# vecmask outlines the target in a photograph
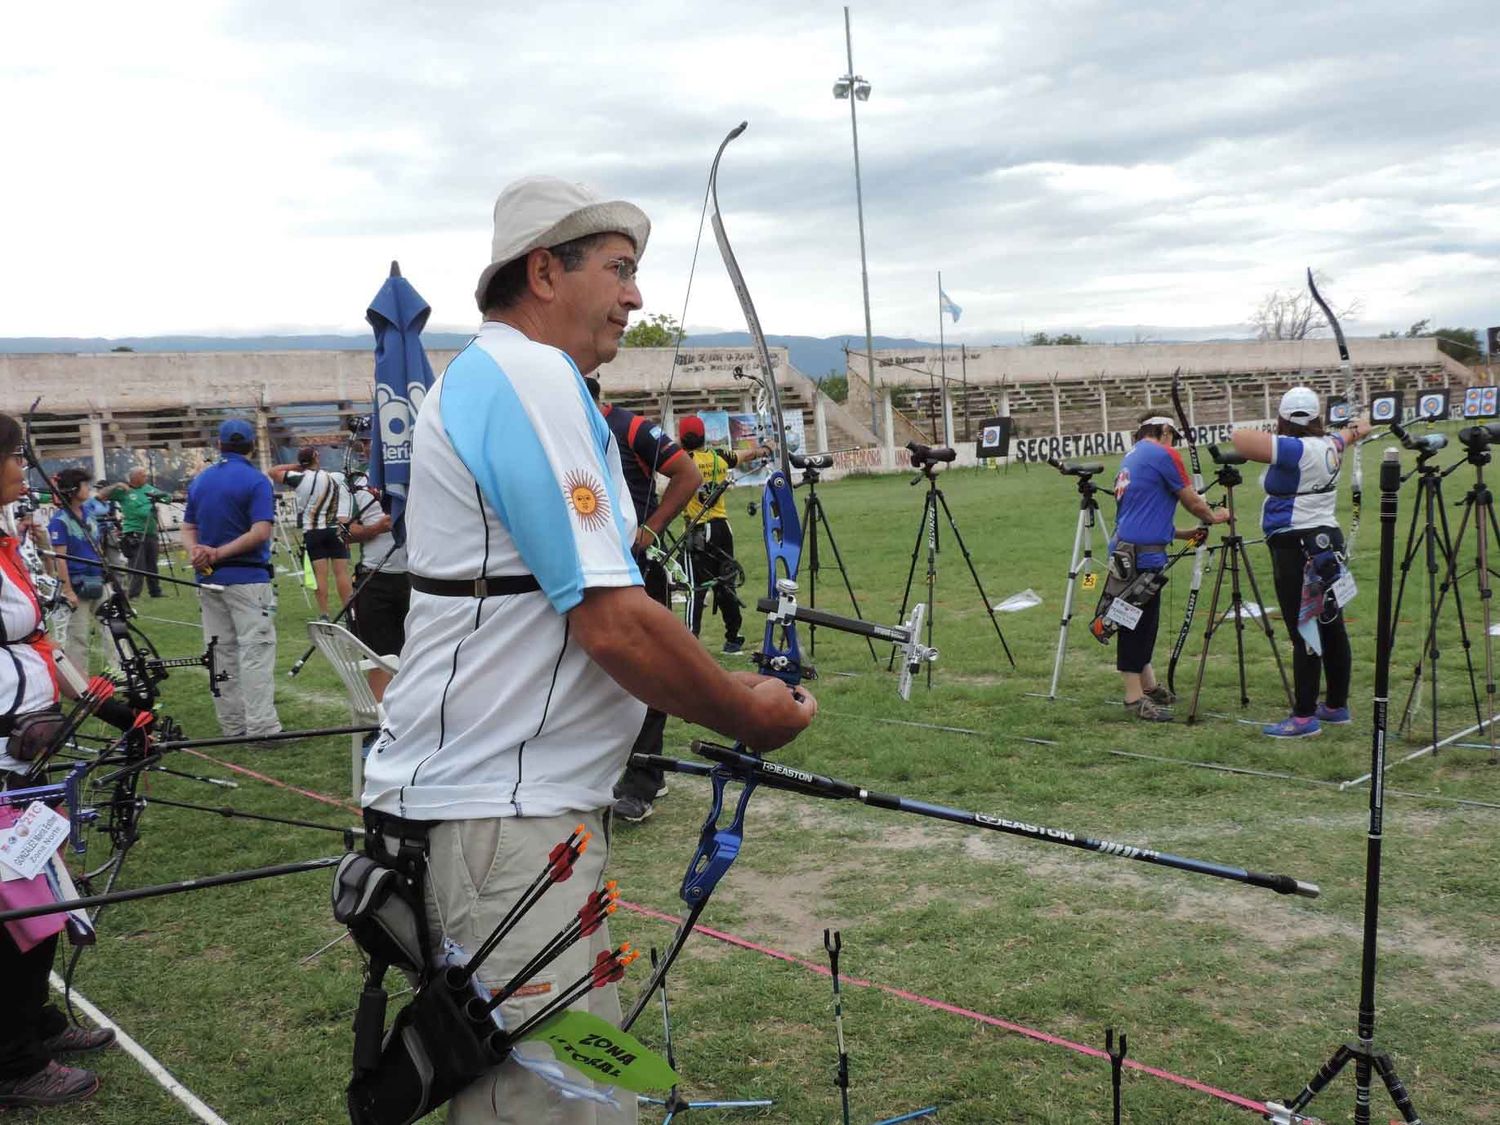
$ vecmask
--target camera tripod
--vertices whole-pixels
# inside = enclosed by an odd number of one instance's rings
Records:
[[[971,574],[985,610],[990,619],[1011,667],[1015,669],[1015,662],[990,602],[975,568],[972,557],[963,540],[943,492],[936,483],[936,461],[924,460],[918,465],[919,473],[910,483],[914,486],[925,477],[928,486],[900,610],[897,617],[904,620],[909,602],[918,557],[926,539],[926,644],[931,649],[933,640],[935,608],[934,602],[940,550],[937,516],[941,508]],[[887,669],[893,670],[897,654],[893,651]],[[931,687],[931,663],[927,665],[927,686]]]
[[[1092,477],[1103,470],[1102,464],[1051,460],[1050,464],[1064,475],[1076,477],[1079,497],[1079,512],[1070,560],[1057,646],[1050,686],[1045,698],[1055,701],[1064,665],[1068,642],[1068,636],[1079,578],[1083,577],[1084,589],[1092,589],[1098,580],[1099,566],[1093,555],[1095,523],[1102,520],[1096,495],[1102,491],[1107,491],[1094,483]],[[1106,545],[1110,538],[1108,526],[1104,524],[1103,533]]]
[[[807,606],[816,609],[816,586],[820,567],[819,544],[819,524],[831,549],[857,619],[864,620],[823,504],[815,489],[821,477],[821,470],[810,463],[802,465],[803,479],[808,491],[802,514],[804,572],[807,578],[808,592]],[[808,623],[809,656],[816,656],[816,625]],[[878,657],[871,640],[867,635],[866,640],[872,660],[878,664]]]
[[[1408,734],[1415,718],[1424,671],[1429,681],[1432,745],[1439,742],[1439,663],[1438,624],[1445,600],[1452,593],[1467,670],[1477,726],[1487,728],[1492,758],[1495,754],[1493,723],[1486,720],[1480,700],[1470,638],[1458,581],[1458,557],[1464,535],[1473,520],[1476,532],[1477,569],[1485,635],[1486,689],[1493,716],[1495,699],[1492,640],[1488,635],[1490,624],[1488,540],[1492,532],[1500,541],[1500,529],[1496,529],[1493,498],[1483,478],[1483,468],[1490,460],[1487,435],[1481,444],[1469,444],[1465,459],[1441,471],[1430,459],[1447,443],[1443,435],[1428,435],[1421,440],[1403,442],[1418,452],[1417,465],[1401,481],[1418,476],[1418,497],[1408,529],[1392,623],[1393,645],[1409,569],[1419,551],[1423,552],[1428,578],[1428,618],[1426,632],[1416,660],[1398,731]],[[1442,481],[1466,463],[1475,466],[1477,480],[1462,502],[1464,510],[1457,537],[1452,536],[1442,493]],[[1418,532],[1419,514],[1423,525]]]
[[[1216,576],[1187,721],[1191,723],[1197,720],[1199,699],[1212,640],[1223,623],[1218,611],[1226,572],[1230,577],[1230,604],[1226,612],[1234,621],[1241,708],[1248,707],[1249,703],[1245,657],[1244,632],[1245,604],[1241,582],[1242,570],[1259,613],[1260,625],[1275,660],[1289,710],[1293,706],[1292,695],[1285,668],[1243,539],[1238,532],[1233,490],[1244,481],[1238,465],[1244,463],[1243,456],[1211,450],[1219,465],[1214,480],[1224,489],[1228,531],[1218,546],[1223,553]]]

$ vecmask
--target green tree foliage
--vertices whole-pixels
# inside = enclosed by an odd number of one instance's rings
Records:
[[[622,337],[622,345],[628,347],[674,347],[683,339],[685,332],[670,314],[654,314],[630,326]]]
[[[1435,338],[1441,351],[1460,362],[1471,363],[1480,356],[1481,352],[1477,330],[1469,328],[1449,327],[1430,328],[1430,318],[1425,318],[1410,326],[1404,333],[1394,331],[1380,334],[1382,338]]]
[[[842,403],[847,400],[849,388],[847,374],[831,368],[819,382],[819,387],[825,395],[837,402]]]
[[[1043,331],[1032,333],[1026,340],[1027,346],[1073,346],[1084,345],[1088,343],[1081,335],[1070,333],[1062,333],[1052,336]]]

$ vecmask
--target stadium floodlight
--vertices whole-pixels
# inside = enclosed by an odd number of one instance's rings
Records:
[[[835,99],[848,99],[850,104],[861,264],[863,303],[866,343],[866,373],[870,389],[871,409],[871,430],[878,438],[880,433],[877,416],[877,392],[871,321],[866,244],[864,224],[857,124],[856,102],[868,101],[872,85],[861,76],[856,74],[853,68],[849,8],[844,6],[848,71],[834,82],[833,91]]]

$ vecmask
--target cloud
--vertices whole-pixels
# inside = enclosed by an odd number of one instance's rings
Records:
[[[65,10],[21,9],[0,52],[0,96],[18,112],[8,141],[17,173],[0,185],[10,252],[0,283],[0,334],[125,334],[296,326],[353,329],[393,257],[434,306],[434,325],[472,324],[472,284],[484,260],[492,198],[511,177],[541,170],[576,177],[642,203],[656,224],[642,279],[650,311],[681,316],[709,161],[727,129],[746,118],[751,128],[726,151],[719,184],[725,222],[768,331],[822,335],[863,331],[848,102],[832,98],[832,81],[846,70],[841,7],[777,1],[747,6],[557,2],[532,10],[442,2],[305,5],[284,0],[161,3],[128,11],[92,1]],[[879,333],[931,335],[937,271],[965,312],[961,335],[1113,324],[1219,327],[1241,323],[1265,292],[1296,286],[1306,265],[1324,269],[1342,300],[1362,300],[1361,333],[1421,320],[1479,326],[1500,320],[1500,180],[1481,62],[1500,47],[1488,6],[1475,3],[1226,6],[1018,0],[1012,3],[862,4],[853,12],[855,66],[874,86],[858,110],[873,319]],[[701,248],[687,315],[691,323],[739,327],[739,306],[710,244]]]

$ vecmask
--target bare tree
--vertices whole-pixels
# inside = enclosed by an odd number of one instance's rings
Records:
[[[1301,340],[1329,330],[1325,317],[1306,289],[1289,291],[1275,290],[1265,296],[1254,310],[1250,319],[1250,325],[1260,340]],[[1334,306],[1334,312],[1341,322],[1358,314],[1363,305],[1357,300],[1344,307]],[[1326,295],[1327,277],[1319,272],[1314,273],[1320,290]]]

